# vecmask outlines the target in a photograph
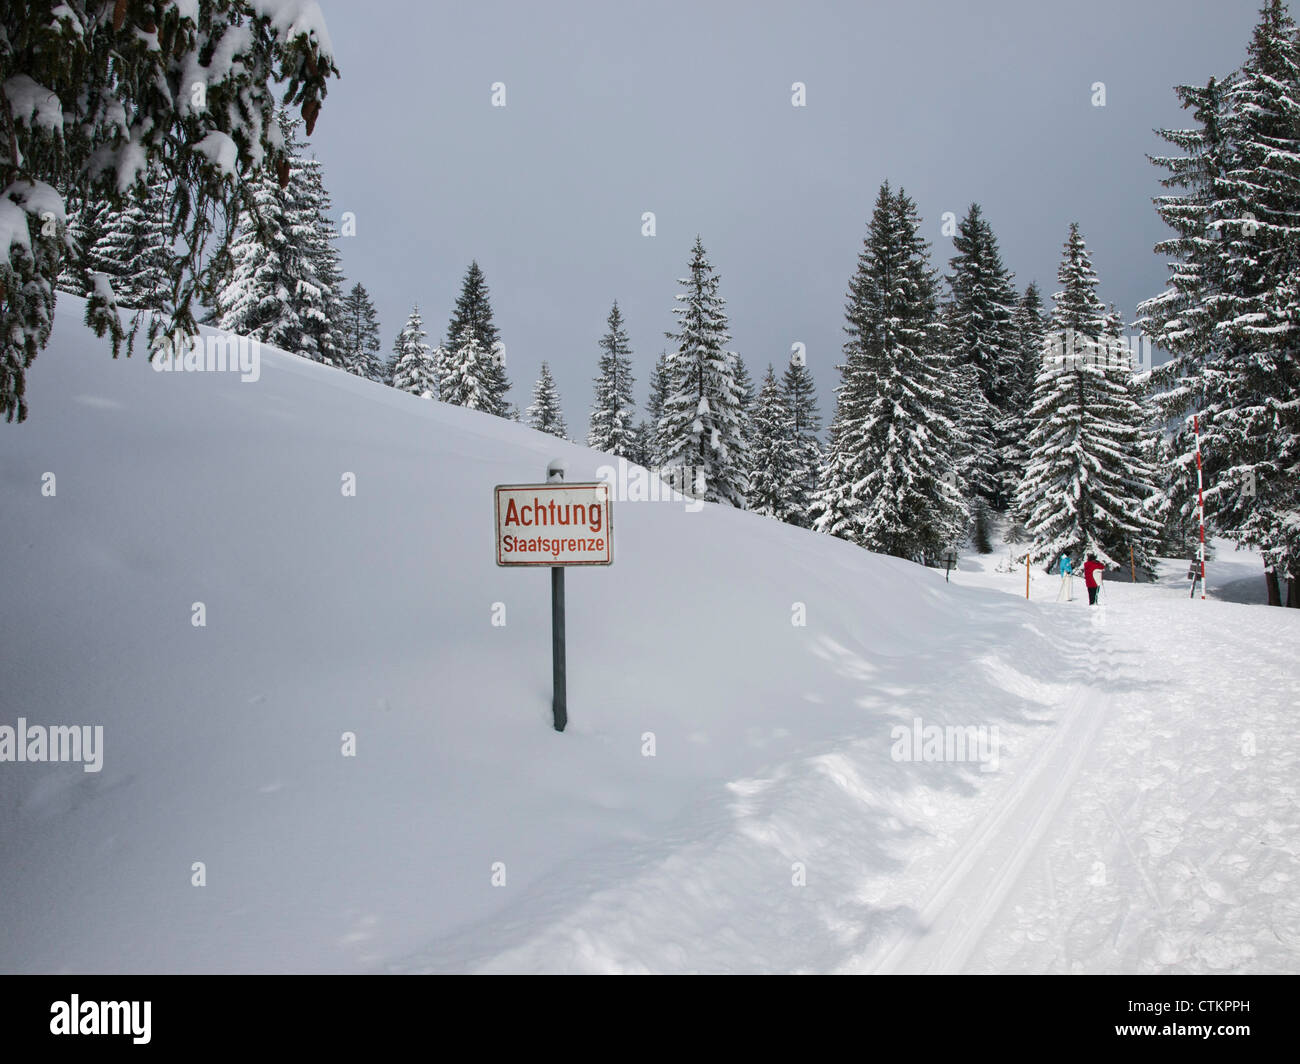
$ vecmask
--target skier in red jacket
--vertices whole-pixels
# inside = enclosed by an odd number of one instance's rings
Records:
[[[1101,585],[1101,574],[1104,570],[1104,565],[1098,561],[1095,553],[1089,553],[1085,564],[1083,568],[1090,606],[1096,605]]]

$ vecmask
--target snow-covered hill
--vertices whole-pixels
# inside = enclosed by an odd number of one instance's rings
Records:
[[[232,373],[156,373],[142,357],[114,362],[80,323],[81,303],[61,296],[55,339],[29,373],[30,422],[0,429],[4,611],[0,611],[0,725],[103,725],[102,765],[0,762],[0,971],[682,970],[1296,970],[1298,950],[1295,612],[1185,599],[1115,586],[1103,625],[1037,587],[1033,603],[735,510],[660,502],[616,502],[614,567],[568,571],[569,730],[550,729],[549,575],[494,566],[492,485],[542,479],[548,459],[564,458],[570,480],[592,478],[606,458],[497,419],[431,403],[281,353],[265,351],[256,383]],[[969,729],[963,749],[928,747],[929,726]]]

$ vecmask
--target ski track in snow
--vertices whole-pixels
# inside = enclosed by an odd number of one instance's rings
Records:
[[[1108,686],[1114,691],[1106,725],[1035,868],[1029,869],[969,961],[970,971],[1205,973],[1242,971],[1280,973],[1300,969],[1300,893],[1295,888],[1300,869],[1300,769],[1294,725],[1300,682],[1285,656],[1297,635],[1290,611],[1189,600],[1178,591],[1112,586],[1105,634],[1121,664]]]
[[[1009,774],[959,799],[920,787],[917,819],[889,821],[896,832],[873,869],[845,857],[864,842],[825,809],[833,797],[816,784],[821,774],[864,815],[882,796],[851,745],[729,786],[734,801],[693,819],[712,825],[707,835],[683,835],[646,865],[629,856],[622,881],[584,894],[576,883],[573,904],[554,904],[544,920],[525,906],[512,928],[479,929],[434,951],[460,955],[473,938],[480,971],[822,971],[921,974],[976,972],[1145,973],[1295,970],[1300,967],[1296,747],[1290,723],[1300,684],[1286,672],[1286,640],[1294,635],[1288,614],[1189,600],[1174,591],[1111,585],[1094,613],[1081,599],[1025,623],[1033,636],[1073,631],[1090,678],[1060,690],[1043,712],[1051,735],[1011,760]],[[763,866],[771,850],[800,855],[839,892],[782,890]],[[1042,698],[1050,689],[995,658],[985,661],[1011,695]],[[1193,682],[1210,664],[1238,682]],[[392,970],[440,970],[425,957]]]
[[[1042,714],[1025,733],[1013,732],[1003,756],[1015,766],[1004,778],[995,772],[965,794],[953,796],[931,776],[914,779],[904,809],[872,760],[879,740],[860,739],[727,785],[728,798],[716,798],[646,850],[632,847],[589,866],[590,880],[548,884],[502,920],[468,929],[390,967],[391,971],[443,972],[468,955],[470,970],[485,972],[837,971],[958,972],[1019,882],[1022,871],[1048,830],[1104,720],[1109,696],[1088,684],[1043,684],[995,654],[980,662],[1008,699],[1024,698]],[[1045,617],[1045,632],[1029,624],[1029,634],[1059,646],[1070,630],[1057,618]],[[808,886],[792,890],[787,870],[793,857],[807,870]],[[927,715],[926,698],[901,687],[895,693]],[[787,862],[773,867],[773,851]]]
[[[874,958],[860,969],[873,974],[940,974],[960,971],[990,922],[994,919],[1048,830],[1090,749],[1106,710],[1106,698],[1082,685],[1073,692],[1054,735],[1034,765],[1026,770],[980,824],[969,834],[947,866],[931,884],[918,908],[916,927],[897,936],[882,955]]]

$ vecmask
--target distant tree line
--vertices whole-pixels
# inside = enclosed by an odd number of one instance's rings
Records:
[[[887,182],[880,188],[846,297],[843,355],[832,420],[823,440],[814,383],[800,351],[755,383],[732,343],[719,277],[697,237],[673,309],[675,323],[649,373],[646,416],[637,415],[632,344],[617,301],[593,353],[596,369],[587,445],[656,470],[679,491],[850,540],[868,549],[931,564],[969,540],[986,550],[995,521],[1040,565],[1087,553],[1152,573],[1157,555],[1190,555],[1197,533],[1195,415],[1210,528],[1263,553],[1270,603],[1300,604],[1300,39],[1283,0],[1265,0],[1243,64],[1229,74],[1175,89],[1191,125],[1159,132],[1176,152],[1152,160],[1165,174],[1155,209],[1173,233],[1155,248],[1171,265],[1167,290],[1141,304],[1135,326],[1171,359],[1138,374],[1122,351],[1124,321],[1098,297],[1099,279],[1078,224],[1070,224],[1049,310],[1034,283],[1019,290],[981,207],[972,203],[957,227],[945,275],[932,266],[914,201]],[[0,53],[19,73],[7,80],[0,158],[8,176],[0,207],[10,247],[0,265],[0,411],[10,420],[25,418],[24,373],[50,334],[55,286],[86,298],[86,321],[117,350],[144,317],[151,345],[194,330],[197,306],[208,323],[428,399],[518,420],[561,438],[569,434],[551,367],[545,362],[525,412],[510,402],[506,360],[482,270],[471,262],[442,337],[431,346],[416,306],[383,360],[376,308],[362,284],[345,287],[321,164],[304,155],[299,129],[311,130],[334,64],[310,35],[283,28],[248,0],[200,0],[201,18],[175,5],[156,23],[147,4],[37,3],[4,13]],[[239,31],[259,46],[241,69],[208,70],[205,101],[182,101],[181,71],[208,64],[227,33]],[[140,121],[124,132],[113,99],[130,104]],[[275,107],[273,85],[300,115]],[[138,311],[127,333],[118,310]]]

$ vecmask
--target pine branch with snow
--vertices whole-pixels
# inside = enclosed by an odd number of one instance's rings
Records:
[[[226,231],[213,220],[238,214],[246,205],[250,178],[262,169],[280,173],[287,160],[275,116],[281,94],[285,105],[299,106],[311,130],[335,67],[328,34],[315,2],[301,0],[291,20],[267,0],[205,0],[198,4],[90,4],[80,0],[27,0],[0,11],[0,68],[12,73],[3,83],[6,136],[0,137],[0,167],[7,175],[0,202],[0,414],[10,421],[26,418],[25,374],[52,329],[56,282],[76,248],[69,236],[65,195],[79,204],[107,203],[121,209],[156,166],[176,192],[163,206],[163,227],[180,238],[170,246],[165,276],[171,288],[164,312],[150,318],[148,340],[197,333],[193,304],[215,286],[213,267],[225,261],[226,237],[214,248],[209,236]],[[87,321],[99,336],[108,334],[115,356],[125,338],[109,276],[97,270],[98,277],[80,277],[88,292]]]
[[[132,190],[124,203],[104,202],[91,212],[86,229],[95,235],[84,249],[84,269],[88,274],[103,273],[112,284],[118,304],[124,308],[163,313],[171,301],[171,282],[167,272],[170,266],[172,237],[166,222],[166,203],[169,197],[165,176],[160,164],[150,168],[146,181]]]

